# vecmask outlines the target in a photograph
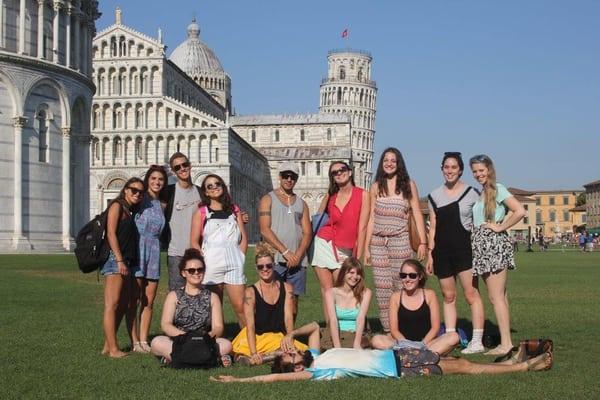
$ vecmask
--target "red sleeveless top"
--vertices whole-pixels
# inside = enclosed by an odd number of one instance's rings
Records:
[[[333,246],[344,249],[354,249],[357,240],[360,215],[362,204],[363,189],[357,187],[353,187],[350,199],[342,211],[335,205],[338,193],[331,196],[328,202],[327,211],[329,219],[325,225],[318,231],[317,236],[327,241],[333,241]]]

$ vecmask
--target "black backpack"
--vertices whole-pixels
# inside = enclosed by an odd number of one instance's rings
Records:
[[[201,331],[193,331],[173,338],[173,344],[171,356],[172,360],[170,367],[177,369],[207,369],[216,367],[219,354],[218,346],[215,339],[211,337],[206,333]]]
[[[80,270],[84,273],[90,273],[102,267],[109,257],[110,247],[106,239],[106,229],[108,214],[111,203],[104,212],[96,216],[81,229],[78,233],[75,240],[76,247],[74,251],[78,264]]]

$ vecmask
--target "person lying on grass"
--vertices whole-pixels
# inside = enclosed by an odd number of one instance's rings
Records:
[[[255,284],[245,289],[244,310],[246,325],[232,341],[233,351],[236,356],[236,362],[248,365],[258,365],[271,360],[284,349],[296,348],[300,350],[309,349],[306,345],[293,338],[299,334],[294,329],[294,300],[292,286],[277,279],[274,269],[274,256],[271,247],[262,241],[256,245],[255,258],[257,272],[259,279]],[[313,333],[311,329],[304,329],[306,335]],[[318,331],[318,326],[309,325]]]
[[[293,349],[276,358],[270,374],[243,378],[225,375],[211,376],[211,381],[224,382],[266,382],[312,380],[329,380],[347,377],[363,377],[394,378],[420,376],[462,374],[501,374],[506,373],[549,370],[552,366],[553,359],[551,350],[528,359],[525,347],[521,346],[517,354],[510,359],[502,362],[487,364],[471,362],[465,359],[441,357],[438,354],[426,349],[407,348],[395,350],[375,350],[340,348],[335,348],[320,354],[313,348],[318,348],[318,342],[310,341],[310,350],[304,352]]]

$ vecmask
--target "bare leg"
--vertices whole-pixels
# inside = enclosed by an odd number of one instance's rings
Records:
[[[132,349],[140,341],[139,336],[137,320],[137,309],[140,297],[140,290],[137,279],[132,276],[125,278],[124,287],[124,298],[127,302],[126,307],[126,322],[129,336],[132,344]]]
[[[465,298],[471,309],[473,329],[484,329],[484,308],[478,287],[478,278],[472,275],[472,271],[470,268],[469,270],[460,272],[458,276],[462,286]]]
[[[443,308],[444,322],[447,330],[451,330],[451,331],[456,329],[457,316],[456,303],[456,287],[455,276],[444,278],[439,279],[439,282],[443,297]]]
[[[156,295],[159,281],[145,280],[145,284],[141,295],[140,308],[140,331],[139,329],[140,337],[140,342],[148,342],[148,338],[153,312],[153,305]]]
[[[509,309],[506,288],[507,270],[505,269],[499,272],[487,274],[484,276],[484,280],[487,286],[489,299],[493,306],[500,332],[501,342],[499,346],[486,354],[499,355],[506,353],[513,347],[510,332],[510,322]]]
[[[111,357],[118,358],[125,356],[127,354],[120,350],[118,345],[116,331],[118,327],[118,320],[117,316],[119,305],[123,284],[123,277],[119,274],[107,275],[105,279],[104,300],[103,326],[105,341],[103,352],[103,354],[107,354]]]
[[[488,364],[473,363],[465,359],[444,358],[440,360],[439,365],[444,374],[450,375],[453,374],[499,374],[516,372],[537,371],[550,369],[552,365],[552,355],[548,352],[525,362],[518,363],[509,365],[496,363]]]
[[[459,335],[455,332],[449,332],[451,333],[446,333],[434,339],[427,344],[427,348],[432,351],[442,356],[447,354],[451,352],[458,344],[460,340]]]
[[[225,284],[225,289],[226,291],[233,309],[237,316],[239,326],[242,328],[246,325],[243,307],[244,296],[245,290],[245,285],[241,284],[239,285]]]
[[[229,354],[231,354],[232,350],[232,344],[229,340],[222,338],[216,338],[216,342],[219,348],[219,353],[221,356]]]
[[[159,357],[163,357],[169,362],[171,362],[171,355],[173,343],[169,337],[161,335],[162,336],[157,336],[152,340],[151,344],[151,348],[152,354]]]
[[[389,349],[393,347],[396,342],[389,334],[387,335],[376,335],[371,338],[371,346],[375,349]]]
[[[329,289],[333,287],[334,278],[333,275],[333,271],[327,268],[315,267],[314,270],[316,274],[320,284],[321,299],[322,305],[323,314],[326,324],[330,323],[329,322],[329,317],[327,312],[327,308],[325,302],[325,292]]]

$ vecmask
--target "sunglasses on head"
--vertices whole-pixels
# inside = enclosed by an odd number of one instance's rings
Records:
[[[180,164],[176,165],[175,164],[172,168],[173,171],[176,172],[180,171],[183,168],[189,168],[191,164],[189,163],[191,162],[187,161]]]
[[[183,270],[192,275],[194,275],[204,273],[205,269],[206,268],[186,268]]]
[[[489,157],[488,156],[484,154],[479,154],[481,155],[476,155],[471,158],[470,161],[471,165],[473,163],[490,162],[491,161]]]
[[[285,173],[281,173],[280,175],[283,180],[291,180],[295,181],[299,178],[298,177],[295,173],[287,172]]]
[[[134,187],[128,186],[127,189],[129,189],[131,191],[132,195],[135,195],[143,193],[144,190],[143,189],[139,189]]]
[[[349,168],[345,166],[343,166],[336,170],[332,170],[329,175],[333,177],[338,176],[350,170],[349,169]]]
[[[406,273],[402,272],[399,274],[400,278],[400,279],[404,279],[408,278],[413,279],[417,279],[419,275],[418,273]]]
[[[217,181],[217,182],[209,184],[208,184],[205,186],[207,190],[211,190],[224,187],[222,183]]]
[[[446,152],[445,151],[444,156],[447,156],[462,157],[462,156],[461,152]]]
[[[269,270],[273,268],[273,263],[269,263],[267,264],[257,264],[256,267],[259,270]]]

